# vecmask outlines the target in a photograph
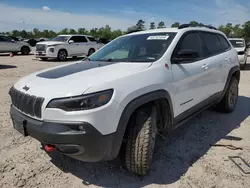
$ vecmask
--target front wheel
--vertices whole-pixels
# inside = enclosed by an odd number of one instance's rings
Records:
[[[67,54],[66,50],[60,50],[58,53],[57,59],[60,61],[65,61],[67,58]]]
[[[238,95],[238,85],[239,83],[236,77],[232,77],[232,78],[225,94],[221,102],[217,105],[217,109],[220,111],[228,113],[233,112],[235,108],[237,103]]]
[[[47,58],[39,58],[43,61],[47,61],[49,59]]]
[[[148,172],[151,166],[154,149],[157,130],[157,111],[155,107],[148,106],[135,112],[134,113],[131,118],[128,125],[128,131],[125,137],[126,141],[125,142],[125,164],[127,169],[132,172],[138,175],[146,175]]]

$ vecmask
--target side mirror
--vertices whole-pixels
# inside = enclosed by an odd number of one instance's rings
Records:
[[[177,53],[177,57],[172,58],[172,60],[173,62],[178,64],[179,63],[187,63],[198,60],[200,57],[198,52],[194,50],[182,50]]]
[[[73,40],[69,40],[68,44],[69,43],[70,44],[75,42]]]

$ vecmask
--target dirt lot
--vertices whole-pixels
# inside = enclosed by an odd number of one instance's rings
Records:
[[[237,167],[229,158],[229,156],[238,156],[250,164],[250,65],[248,65],[246,70],[241,72],[240,94],[236,111],[232,114],[220,114],[209,110],[204,112],[178,129],[170,138],[158,142],[151,172],[146,177],[141,178],[131,174],[122,168],[119,159],[111,162],[93,163],[95,164],[80,162],[63,156],[55,152],[50,156],[40,149],[39,142],[29,137],[24,138],[20,134],[13,130],[9,114],[10,99],[8,95],[9,88],[20,78],[32,72],[60,64],[52,61],[46,62],[35,60],[34,56],[16,56],[11,58],[7,55],[0,55],[0,155],[0,188],[21,187],[45,187],[62,188],[95,187],[147,187],[196,188],[200,187],[209,188],[250,188],[250,174],[246,174]],[[233,150],[228,148],[210,146],[215,144],[230,144],[234,146],[243,148],[243,150]],[[235,162],[240,163],[245,172],[250,173],[250,168],[237,158]]]

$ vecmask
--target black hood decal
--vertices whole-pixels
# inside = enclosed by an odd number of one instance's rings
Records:
[[[63,77],[80,72],[91,69],[95,68],[110,65],[115,63],[113,62],[99,62],[87,61],[83,61],[85,62],[80,62],[66,66],[58,68],[44,72],[40,73],[41,74],[35,75],[42,78],[55,79]]]

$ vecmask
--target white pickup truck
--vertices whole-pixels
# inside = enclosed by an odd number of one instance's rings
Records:
[[[75,58],[78,56],[88,55],[88,56],[92,54],[104,45],[104,44],[97,42],[94,37],[87,35],[59,35],[51,41],[48,41],[40,42],[36,44],[36,57],[42,59],[42,60],[46,60],[49,58],[56,58],[60,61],[63,61],[67,59],[67,57],[71,57]]]

